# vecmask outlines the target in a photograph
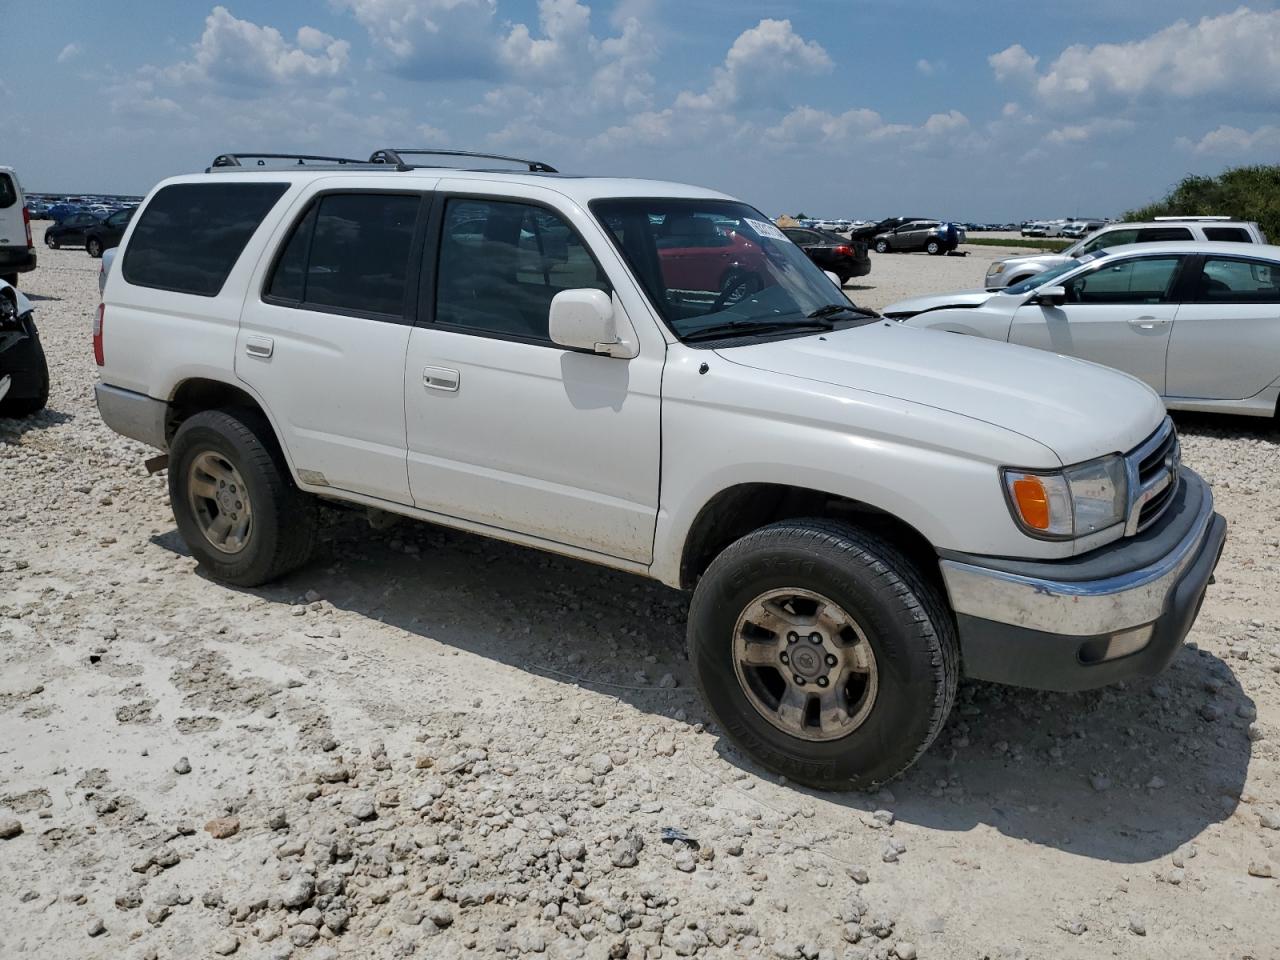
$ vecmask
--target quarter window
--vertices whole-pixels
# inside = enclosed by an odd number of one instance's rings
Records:
[[[406,281],[413,238],[421,203],[419,196],[366,193],[323,194],[298,222],[284,248],[267,287],[267,298],[313,309],[401,318],[406,317]]]
[[[565,220],[545,208],[521,203],[455,198],[447,201],[439,250],[435,323],[505,338],[550,343],[548,325],[551,300],[563,290],[589,287],[611,292],[607,279],[581,238]]]
[[[1209,257],[1204,262],[1194,295],[1195,301],[1210,303],[1280,303],[1280,265],[1251,261]]]
[[[1106,260],[1100,267],[1066,282],[1067,302],[1083,304],[1144,304],[1165,302],[1181,257],[1152,257],[1114,261]]]
[[[122,268],[124,278],[129,284],[209,297],[217,296],[244,248],[268,211],[288,188],[286,183],[179,183],[160,189],[145,208],[126,248]]]

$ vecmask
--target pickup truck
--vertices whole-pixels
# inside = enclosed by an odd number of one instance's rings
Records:
[[[260,585],[305,565],[315,543],[317,502],[395,513],[595,562],[692,592],[686,636],[693,672],[720,731],[763,766],[820,789],[866,788],[897,776],[927,749],[945,723],[961,676],[1052,690],[1079,690],[1162,670],[1190,631],[1226,538],[1208,486],[1180,462],[1178,439],[1158,396],[1132,377],[1050,353],[911,328],[858,308],[762,213],[731,196],[682,184],[560,175],[539,160],[513,171],[416,165],[401,151],[381,150],[366,161],[303,157],[281,168],[226,154],[204,173],[172,178],[155,187],[131,222],[107,277],[94,335],[98,408],[108,427],[162,451],[177,529],[209,575],[235,585]]]

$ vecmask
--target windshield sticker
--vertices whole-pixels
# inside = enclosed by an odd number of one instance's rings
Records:
[[[743,222],[750,226],[759,236],[770,239],[790,242],[784,233],[777,227],[771,223],[748,218],[743,218]]]

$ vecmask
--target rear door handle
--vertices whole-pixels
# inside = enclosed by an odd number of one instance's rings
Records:
[[[1149,330],[1167,324],[1169,320],[1150,316],[1141,316],[1127,321],[1130,326],[1136,328]]]
[[[428,366],[423,368],[423,383],[426,388],[447,392],[458,392],[460,378],[459,371],[448,368],[433,366]]]
[[[259,358],[269,358],[273,355],[274,343],[273,339],[269,337],[255,336],[251,336],[246,339],[245,348],[245,353],[249,356]]]

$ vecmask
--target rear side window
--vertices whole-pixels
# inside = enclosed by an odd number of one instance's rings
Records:
[[[161,189],[143,211],[124,254],[122,269],[125,280],[133,285],[209,297],[217,296],[243,249],[265,215],[288,188],[284,183],[226,183],[175,184]]]
[[[406,314],[406,279],[421,202],[419,195],[354,193],[322,195],[295,227],[278,260],[266,290],[267,299],[292,305],[342,313],[371,314],[402,319]]]
[[[1238,227],[1206,227],[1204,231],[1206,240],[1213,241],[1239,242],[1248,243],[1252,242],[1252,238],[1246,229]]]
[[[1280,303],[1280,266],[1261,262],[1209,257],[1204,260],[1193,301],[1204,303],[1272,304]]]
[[[14,183],[11,177],[6,173],[0,173],[0,209],[7,208],[13,205],[17,200],[17,191]]]
[[[1193,239],[1190,229],[1182,227],[1161,227],[1159,228],[1145,228],[1140,231],[1136,242],[1141,243],[1189,240]]]

